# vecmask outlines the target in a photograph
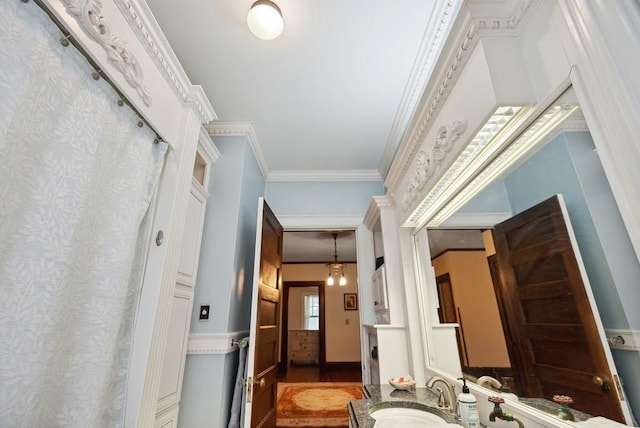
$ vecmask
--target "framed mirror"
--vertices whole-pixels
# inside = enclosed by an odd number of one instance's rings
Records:
[[[521,402],[542,410],[555,411],[554,395],[572,396],[571,407],[585,416],[602,416],[622,422],[629,413],[618,373],[604,333],[604,327],[625,324],[617,289],[627,281],[640,282],[640,268],[594,145],[571,88],[551,105],[426,223],[432,265],[435,273],[438,318],[441,324],[455,323],[458,354],[463,375],[471,381],[478,381],[495,392],[510,394]],[[547,119],[556,113],[565,116],[551,124]]]

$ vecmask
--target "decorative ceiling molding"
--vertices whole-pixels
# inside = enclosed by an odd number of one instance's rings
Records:
[[[407,130],[401,150],[396,157],[396,162],[386,179],[385,184],[391,194],[395,193],[401,180],[409,169],[410,165],[415,158],[418,150],[424,140],[426,132],[430,129],[431,123],[440,111],[463,67],[479,39],[476,25],[468,18],[463,24],[465,29],[464,34],[448,64],[441,72],[439,83],[432,88],[421,110],[418,114],[411,129]]]
[[[439,76],[439,82],[425,98],[425,104],[421,111],[417,111],[413,126],[407,130],[395,159],[394,163],[385,180],[385,185],[389,192],[393,195],[407,172],[424,138],[424,134],[430,129],[430,124],[448,97],[465,63],[481,36],[490,35],[507,35],[512,36],[517,35],[541,2],[533,0],[522,0],[518,5],[515,13],[508,17],[484,18],[474,18],[469,15],[463,16],[460,20],[459,30],[458,34],[465,34],[457,44],[458,48],[450,55],[448,64]]]
[[[377,170],[345,170],[341,171],[273,171],[269,173],[267,181],[270,182],[327,182],[364,181],[368,182],[377,181],[382,181],[380,174]]]
[[[459,0],[441,0],[436,3],[428,26],[423,36],[414,65],[403,93],[385,149],[379,164],[379,170],[382,177],[387,174],[396,154],[407,126],[410,122],[437,61],[463,1]]]
[[[201,150],[209,162],[213,163],[216,162],[221,155],[207,131],[202,126],[199,135],[199,150]]]
[[[474,20],[481,35],[518,35],[526,22],[533,13],[533,11],[543,2],[532,0],[522,0],[519,4],[515,11],[515,13],[508,17],[479,18]]]
[[[204,125],[205,130],[213,137],[218,136],[243,136],[247,138],[252,149],[260,170],[264,179],[267,180],[269,175],[269,169],[260,146],[258,139],[253,126],[253,122],[248,121],[228,122],[224,122],[216,121]]]
[[[149,91],[143,84],[143,72],[139,62],[135,56],[126,46],[126,42],[120,37],[113,35],[109,21],[102,13],[102,2],[98,0],[62,0],[67,12],[76,20],[86,35],[99,44],[106,51],[109,62],[121,73],[128,84],[135,89],[139,96],[147,106],[152,106],[152,97]]]
[[[402,200],[402,208],[405,212],[409,208],[419,195],[434,172],[437,166],[444,161],[454,144],[467,127],[467,120],[456,121],[448,125],[441,126],[435,136],[433,145],[431,150],[425,151],[423,150],[419,151],[416,157],[416,165],[414,173],[405,190]]]
[[[136,0],[113,0],[118,7],[150,57],[154,62],[173,91],[188,105],[192,106],[199,115],[202,123],[207,123],[213,120],[217,120],[217,116],[203,89],[198,85],[192,84],[174,53],[148,6],[144,1]],[[78,2],[78,0],[63,0],[67,2]]]

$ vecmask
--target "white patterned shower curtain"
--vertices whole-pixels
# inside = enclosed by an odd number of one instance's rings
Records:
[[[144,247],[143,223],[160,176],[167,144],[153,144],[153,132],[137,126],[138,118],[126,107],[117,107],[115,94],[105,81],[93,81],[89,64],[73,47],[61,47],[59,30],[36,5],[15,0],[1,0],[0,5],[0,427],[114,427],[123,426],[126,385],[136,301],[140,285],[139,249]]]

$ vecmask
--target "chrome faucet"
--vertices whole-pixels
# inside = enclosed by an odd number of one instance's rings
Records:
[[[444,389],[436,388],[439,392],[439,398],[438,407],[444,408],[451,411],[455,414],[457,410],[454,386],[450,384],[447,380],[439,376],[433,376],[427,383],[426,388],[433,389],[437,382],[443,383]],[[446,395],[446,399],[442,402],[443,393],[444,391]]]
[[[512,414],[504,413],[500,405],[500,404],[504,403],[504,399],[502,397],[492,396],[488,398],[488,401],[494,404],[494,408],[489,415],[489,421],[494,422],[499,419],[506,421],[513,421],[517,423],[520,428],[524,428],[524,424],[518,419],[513,416]]]
[[[502,388],[502,383],[496,379],[490,376],[482,376],[477,379],[476,384],[480,386],[484,386],[488,385],[496,390],[500,391]]]

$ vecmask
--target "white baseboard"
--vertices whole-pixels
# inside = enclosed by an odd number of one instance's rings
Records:
[[[199,334],[190,334],[187,349],[187,355],[220,354],[226,354],[234,351],[238,348],[233,342],[235,340],[239,340],[249,335],[249,331],[242,331],[238,332],[221,333]]]

